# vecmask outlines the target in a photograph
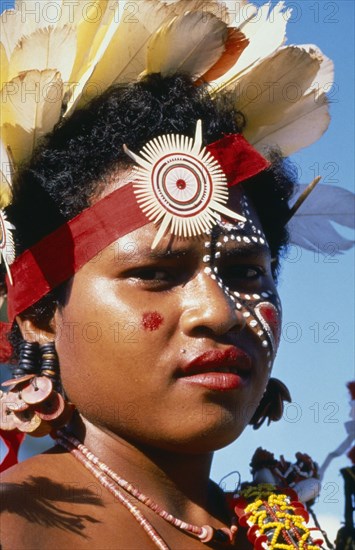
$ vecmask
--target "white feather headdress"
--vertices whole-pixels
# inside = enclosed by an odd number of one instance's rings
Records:
[[[287,156],[317,140],[327,128],[329,119],[326,91],[333,79],[333,64],[314,45],[285,46],[287,22],[292,12],[280,1],[272,8],[270,2],[259,8],[245,0],[233,4],[233,18],[229,12],[230,2],[195,0],[140,0],[134,3],[123,0],[81,0],[77,3],[69,3],[64,0],[16,0],[14,9],[5,11],[1,16],[1,72],[0,76],[1,102],[1,192],[0,207],[6,206],[11,199],[11,166],[27,159],[42,136],[51,131],[62,116],[67,117],[97,94],[104,92],[111,84],[135,81],[147,73],[160,72],[165,76],[179,72],[189,73],[197,83],[210,82],[213,95],[225,90],[235,90],[236,106],[246,117],[245,137],[259,151],[275,145]]]

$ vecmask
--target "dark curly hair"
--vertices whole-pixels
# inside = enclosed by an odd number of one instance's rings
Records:
[[[16,228],[16,251],[18,255],[89,206],[110,182],[117,167],[126,168],[133,163],[123,151],[123,144],[136,151],[142,148],[146,142],[164,133],[179,133],[193,137],[198,119],[202,120],[204,145],[217,140],[229,133],[241,133],[245,123],[243,115],[235,108],[235,99],[227,94],[212,99],[206,86],[196,87],[188,76],[180,75],[164,78],[158,74],[152,74],[134,84],[115,86],[94,100],[86,107],[77,111],[67,120],[62,121],[42,142],[28,163],[21,167],[14,183],[12,204],[7,208],[8,219]],[[278,271],[280,254],[287,244],[288,236],[285,226],[288,210],[288,199],[292,196],[294,188],[294,175],[281,156],[274,152],[270,155],[272,164],[268,170],[243,184],[257,211],[269,244],[273,259],[273,272],[276,279]],[[63,286],[55,289],[26,311],[22,316],[44,322],[52,317],[56,305],[61,299]],[[10,338],[16,349],[21,340],[16,322]]]

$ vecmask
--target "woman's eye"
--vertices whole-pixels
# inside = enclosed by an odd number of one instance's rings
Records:
[[[172,281],[172,276],[167,270],[155,268],[143,268],[132,271],[129,275],[131,278],[136,279],[147,282],[152,282],[156,283],[158,282],[162,282],[166,283]]]
[[[265,275],[265,270],[258,266],[240,265],[230,267],[225,273],[223,277],[230,279],[242,279],[250,281],[252,280],[256,280]]]

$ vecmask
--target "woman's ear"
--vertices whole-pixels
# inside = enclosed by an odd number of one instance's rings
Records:
[[[41,345],[55,340],[56,332],[56,327],[55,316],[52,317],[51,320],[39,326],[34,320],[30,319],[23,319],[17,315],[16,320],[21,332],[23,339],[28,342],[36,342]]]

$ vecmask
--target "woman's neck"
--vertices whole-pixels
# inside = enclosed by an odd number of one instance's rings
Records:
[[[102,461],[112,468],[117,474],[131,483],[170,513],[177,517],[188,518],[190,522],[198,524],[206,523],[212,517],[223,520],[224,512],[218,504],[218,490],[215,485],[209,482],[210,471],[213,453],[197,454],[185,454],[152,447],[134,444],[103,428],[98,428],[83,417],[74,422],[71,428],[78,438]]]

